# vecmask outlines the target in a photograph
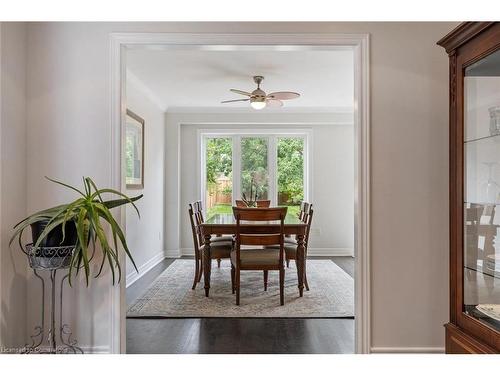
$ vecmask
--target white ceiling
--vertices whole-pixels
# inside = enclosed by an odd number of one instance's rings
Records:
[[[318,108],[329,110],[352,110],[354,85],[353,76],[353,52],[349,49],[344,49],[327,51],[323,50],[266,51],[236,50],[231,51],[182,49],[174,50],[150,49],[132,49],[127,51],[127,69],[129,82],[139,85],[163,108],[188,107],[250,108],[248,102],[221,104],[222,100],[240,99],[245,97],[229,92],[230,87],[250,92],[256,88],[252,76],[262,74],[265,78],[260,87],[267,93],[278,91],[295,91],[301,94],[300,98],[284,102],[285,106],[294,110]]]

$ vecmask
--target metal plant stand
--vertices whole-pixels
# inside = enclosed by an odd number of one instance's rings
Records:
[[[59,294],[59,321],[56,325],[56,279],[57,271],[67,270],[69,268],[72,255],[74,250],[74,246],[54,247],[33,247],[33,244],[28,244],[23,250],[28,257],[29,265],[33,270],[35,275],[41,282],[42,295],[41,318],[41,324],[34,327],[34,333],[30,336],[32,343],[25,346],[25,352],[30,353],[46,353],[50,354],[63,353],[75,354],[79,353],[83,354],[83,350],[77,346],[77,341],[72,336],[72,332],[68,324],[63,324],[63,296],[64,284],[69,275],[69,271],[64,275],[60,281]],[[49,284],[50,306],[50,326],[48,331],[45,330],[45,315],[46,311],[45,290],[45,279],[38,273],[41,271],[49,271],[50,282]],[[47,341],[48,347],[41,344]]]

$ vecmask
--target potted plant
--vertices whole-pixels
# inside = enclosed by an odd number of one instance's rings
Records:
[[[121,265],[119,259],[119,243],[137,271],[135,263],[128,247],[123,231],[110,210],[125,204],[131,204],[140,217],[139,212],[134,202],[141,198],[143,194],[131,198],[113,189],[99,189],[90,177],[83,177],[84,191],[72,186],[46,177],[50,181],[75,191],[79,196],[74,201],[37,212],[25,218],[14,227],[14,234],[10,240],[9,245],[17,238],[22,249],[22,236],[27,227],[31,227],[33,244],[32,248],[35,252],[34,256],[41,257],[45,256],[39,249],[58,247],[64,252],[50,254],[53,256],[59,256],[68,258],[70,286],[73,276],[83,268],[87,287],[90,275],[90,264],[97,261],[94,256],[97,248],[102,252],[102,256],[96,278],[100,276],[106,263],[111,267],[113,285],[116,281],[115,268],[118,274],[118,284],[121,278]],[[107,194],[112,194],[121,198],[108,200],[102,197]],[[105,229],[106,226],[110,228],[112,242],[108,241]]]
[[[257,203],[258,197],[257,188],[256,186],[255,195],[253,192],[253,184],[251,184],[250,188],[249,197],[246,196],[245,192],[242,193],[242,197],[241,199],[245,204],[248,207],[257,207]]]
[[[266,180],[262,173],[256,172],[252,172],[251,175],[250,186],[249,197],[243,191],[241,199],[247,207],[257,207],[257,203],[259,196],[258,189],[259,191],[259,184]],[[254,189],[255,186],[255,191]]]

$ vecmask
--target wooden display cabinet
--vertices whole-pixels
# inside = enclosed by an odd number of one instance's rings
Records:
[[[488,22],[467,22],[460,25],[437,43],[449,54],[450,180],[450,321],[446,326],[446,353],[500,353],[500,23]]]

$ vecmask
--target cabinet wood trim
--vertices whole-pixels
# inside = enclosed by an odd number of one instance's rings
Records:
[[[463,22],[453,30],[436,43],[444,48],[448,54],[449,53],[456,49],[487,28],[494,24],[494,22]]]

